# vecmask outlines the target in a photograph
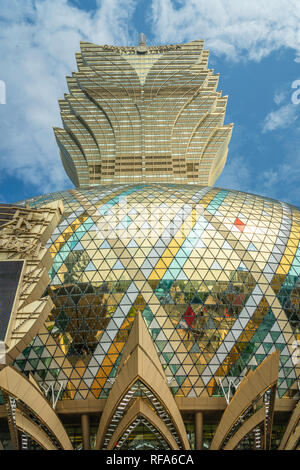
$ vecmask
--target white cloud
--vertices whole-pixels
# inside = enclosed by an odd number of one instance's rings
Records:
[[[61,189],[71,185],[64,173],[51,126],[61,126],[57,101],[67,91],[65,77],[76,70],[75,54],[79,49],[80,40],[90,41],[100,44],[131,44],[131,31],[128,23],[135,7],[136,0],[106,0],[98,1],[98,7],[94,12],[90,13],[70,5],[66,0],[2,0],[0,15],[0,42],[1,60],[0,79],[6,83],[6,104],[0,106],[0,166],[1,170],[0,182],[4,183],[5,175],[13,175],[20,178],[28,185],[34,185],[37,193]]]
[[[282,90],[277,90],[275,93],[274,97],[274,101],[276,105],[278,105],[282,103],[286,97],[286,91]]]
[[[263,172],[264,185],[266,189],[269,189],[273,187],[279,183],[280,179],[280,175],[278,171],[279,170],[270,169],[270,170]]]
[[[231,189],[256,194],[264,197],[268,197],[294,204],[299,204],[300,157],[299,151],[290,149],[283,157],[282,163],[275,163],[272,168],[265,171],[259,170],[241,153],[231,152],[223,172],[214,185],[218,187]]]
[[[152,21],[157,40],[164,42],[182,42],[204,38],[206,46],[218,55],[224,54],[231,60],[242,60],[249,59],[257,61],[282,47],[294,48],[297,56],[300,52],[300,30],[299,26],[300,14],[300,2],[296,0],[253,0],[249,1],[235,0],[181,0],[177,2],[170,0],[152,0]]]
[[[299,204],[299,190],[300,168],[300,155],[299,151],[292,151],[286,155],[285,155],[283,163],[277,165],[274,169],[263,172],[261,176],[261,185],[263,189],[263,193],[278,200],[279,194],[281,199],[289,203],[295,204]]]
[[[248,164],[247,159],[239,153],[234,152],[230,152],[224,169],[222,173],[214,185],[230,189],[238,190],[246,192],[253,192],[253,173],[251,169]]]
[[[271,111],[266,117],[263,124],[263,133],[268,131],[272,131],[279,128],[286,128],[292,125],[296,121],[297,117],[297,106],[291,103],[282,106],[275,111]]]

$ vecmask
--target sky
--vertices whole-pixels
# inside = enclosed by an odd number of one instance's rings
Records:
[[[73,188],[64,172],[52,128],[61,125],[58,101],[67,91],[65,77],[76,70],[75,57],[81,40],[102,44],[125,45],[137,45],[139,32],[146,33],[148,45],[175,44],[204,38],[205,48],[210,50],[209,67],[220,73],[219,90],[229,97],[225,123],[235,123],[225,167],[215,186],[258,194],[300,206],[300,0],[188,0],[0,0],[0,202],[11,203],[50,192]]]

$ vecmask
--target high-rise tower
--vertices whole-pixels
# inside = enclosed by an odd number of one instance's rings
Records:
[[[208,68],[208,51],[203,49],[203,41],[194,41],[186,44],[162,46],[147,46],[143,34],[139,44],[135,47],[100,46],[85,42],[81,43],[81,53],[76,55],[78,72],[67,78],[69,92],[60,103],[63,129],[55,128],[55,134],[65,169],[74,184],[83,188],[99,184],[126,183],[147,183],[162,182],[186,184],[193,183],[212,185],[221,173],[225,163],[233,125],[223,125],[227,100],[217,89],[219,76]]]

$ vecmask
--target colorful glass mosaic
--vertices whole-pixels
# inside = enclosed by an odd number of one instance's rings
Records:
[[[47,292],[56,305],[40,332],[14,363],[24,373],[32,373],[41,386],[52,389],[60,399],[106,398],[114,382],[119,362],[135,316],[140,311],[148,327],[165,372],[167,381],[175,396],[220,396],[228,381],[239,381],[250,368],[254,368],[276,349],[281,351],[277,393],[279,397],[292,397],[297,391],[297,365],[293,358],[294,350],[300,339],[300,243],[300,212],[296,207],[269,199],[236,191],[194,185],[185,187],[173,184],[126,184],[58,192],[26,201],[34,208],[61,198],[65,209],[63,218],[48,242],[53,260]]]

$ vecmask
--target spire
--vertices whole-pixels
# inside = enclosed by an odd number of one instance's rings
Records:
[[[126,344],[123,349],[121,362],[118,367],[116,379],[112,387],[102,413],[98,429],[95,450],[104,449],[109,447],[110,440],[118,425],[118,421],[121,422],[123,412],[128,404],[132,401],[138,400],[131,389],[134,384],[140,381],[153,397],[151,408],[156,409],[157,416],[157,420],[160,421],[162,417],[158,410],[164,409],[165,423],[172,434],[176,442],[176,447],[188,450],[190,448],[183,420],[175,400],[168,386],[162,366],[148,329],[140,312],[138,312],[133,324]],[[137,408],[136,415],[142,410]],[[157,410],[154,406],[158,406]],[[159,429],[163,429],[164,425]]]
[[[146,41],[146,37],[144,33],[140,33],[139,36],[139,44],[137,48],[137,53],[141,54],[145,54],[147,51]]]
[[[144,33],[140,33],[139,36],[139,46],[146,46],[146,35]]]

